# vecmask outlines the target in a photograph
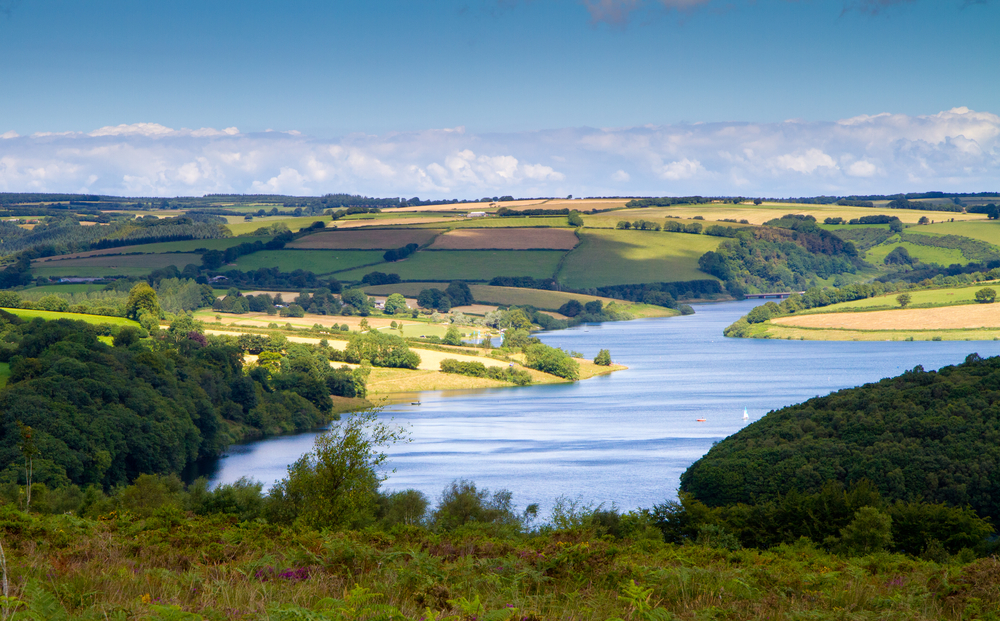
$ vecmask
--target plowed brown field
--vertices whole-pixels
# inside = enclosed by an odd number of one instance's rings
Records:
[[[500,228],[478,229],[469,228],[467,229],[455,229],[439,236],[430,247],[431,249],[454,250],[506,249],[513,250],[544,249],[569,250],[575,247],[579,240],[572,231],[565,229],[527,228]]]

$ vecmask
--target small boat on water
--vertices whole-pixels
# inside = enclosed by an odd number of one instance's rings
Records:
[[[748,420],[749,416],[748,417],[748,412],[746,406],[744,409],[743,418],[744,421]]]
[[[695,420],[697,421],[695,422],[705,422],[708,420],[704,418],[700,418]]]
[[[414,402],[412,402],[411,405],[415,405],[418,406],[422,404],[418,401]]]

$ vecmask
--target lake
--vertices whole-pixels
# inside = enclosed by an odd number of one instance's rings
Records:
[[[631,510],[675,498],[680,474],[715,443],[775,409],[820,395],[899,374],[919,364],[928,370],[962,362],[972,351],[984,356],[1000,355],[1000,342],[835,342],[726,339],[721,330],[762,301],[746,301],[695,305],[696,315],[581,326],[537,335],[547,344],[593,357],[602,347],[610,350],[613,360],[630,369],[572,384],[483,390],[420,393],[420,405],[392,405],[381,414],[408,428],[413,441],[390,449],[390,466],[396,470],[384,485],[389,489],[416,488],[435,500],[448,482],[463,477],[491,490],[510,489],[519,508],[537,502],[545,512],[559,496]],[[231,447],[210,478],[215,485],[247,476],[269,485],[285,475],[287,466],[312,447],[315,431]],[[751,420],[741,420],[746,406]]]

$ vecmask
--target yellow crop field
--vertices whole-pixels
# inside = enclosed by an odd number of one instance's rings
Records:
[[[751,224],[760,225],[767,221],[790,213],[812,215],[821,223],[827,217],[840,217],[848,220],[868,215],[877,215],[882,214],[895,216],[905,223],[916,223],[923,215],[937,222],[946,221],[953,218],[957,221],[978,221],[987,219],[986,214],[965,214],[953,212],[947,212],[842,206],[788,203],[764,203],[760,205],[723,203],[711,203],[696,205],[675,205],[667,207],[654,207],[622,210],[606,215],[620,219],[662,219],[669,215],[690,219],[699,214],[706,222],[727,219],[739,220],[746,219]]]

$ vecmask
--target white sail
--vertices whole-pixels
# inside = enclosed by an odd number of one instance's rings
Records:
[[[745,406],[743,416],[743,420],[748,420],[748,418],[749,418],[747,409]]]

